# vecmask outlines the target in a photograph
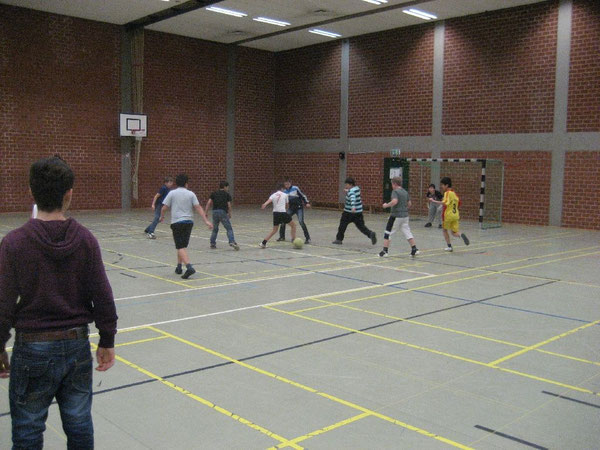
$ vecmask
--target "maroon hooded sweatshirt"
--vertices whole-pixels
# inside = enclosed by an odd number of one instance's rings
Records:
[[[112,292],[104,267],[98,242],[90,231],[70,217],[66,220],[46,221],[31,219],[19,228],[8,233],[0,243],[0,352],[10,337],[10,329],[14,327],[17,332],[35,332],[67,329],[86,325],[94,321],[100,333],[99,347],[114,348],[114,337],[116,333],[117,315]]]

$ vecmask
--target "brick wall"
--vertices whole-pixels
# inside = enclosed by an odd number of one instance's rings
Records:
[[[598,182],[600,178],[600,152],[570,152],[566,154],[565,177],[563,196],[563,213],[562,220],[563,226],[600,230],[600,186]]]
[[[600,131],[600,2],[596,0],[578,0],[573,3],[573,11],[569,82],[569,95],[567,129],[571,132],[583,132]]]
[[[2,173],[0,185],[4,200],[0,205],[0,212],[30,210],[33,201],[27,189],[29,167],[33,161],[59,153],[74,169],[76,176],[72,205],[72,209],[120,208],[120,159],[118,130],[120,61],[119,56],[120,36],[118,27],[100,23],[0,5],[0,134],[0,152],[2,156]]]
[[[225,46],[189,38],[150,31],[146,31],[144,47],[144,113],[148,114],[148,137],[143,140],[139,172],[139,197],[138,206],[148,206],[161,184],[164,176],[185,173],[190,177],[189,188],[196,193],[201,203],[205,203],[210,193],[217,188],[220,180],[226,179],[226,123],[227,101],[227,51]]]
[[[404,28],[350,39],[349,106],[349,137],[405,136],[410,135],[431,135],[433,83],[433,42],[434,28],[432,24],[421,26]]]
[[[337,153],[318,153],[277,153],[275,156],[275,181],[284,181],[285,177],[290,177],[293,183],[299,186],[313,204],[320,205],[330,206],[338,204],[338,195],[339,159]]]
[[[336,41],[331,43],[322,44],[275,54],[275,60],[277,69],[275,81],[276,99],[275,134],[277,140],[294,139],[339,138],[340,107],[341,43]]]
[[[235,141],[235,183],[234,202],[239,203],[254,203],[259,204],[265,201],[273,191],[274,177],[274,157],[273,153],[274,131],[274,72],[273,68],[274,60],[273,54],[252,49],[244,48],[238,48],[236,66],[236,118]]]
[[[442,154],[442,158],[484,158],[501,160],[504,164],[504,190],[502,210],[502,221],[507,222],[537,225],[548,225],[549,213],[551,170],[551,151],[528,151],[524,152],[506,151],[499,151],[485,152],[448,152]],[[479,186],[472,181],[459,179],[453,180],[453,186],[460,196],[464,206],[461,215],[466,218],[474,219],[478,216],[479,194]],[[442,171],[441,177],[445,176]]]
[[[543,3],[448,20],[446,26],[444,74],[443,134],[535,133],[552,131],[556,56],[557,2],[552,1]]]

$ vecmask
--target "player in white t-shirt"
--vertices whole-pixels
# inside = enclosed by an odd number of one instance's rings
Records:
[[[277,231],[280,224],[290,224],[292,241],[296,238],[296,225],[292,220],[292,216],[287,213],[288,205],[288,195],[284,191],[285,188],[283,183],[279,183],[277,192],[273,193],[266,202],[261,205],[261,209],[265,209],[269,203],[273,203],[273,229],[259,245],[261,248],[265,248],[268,241]]]

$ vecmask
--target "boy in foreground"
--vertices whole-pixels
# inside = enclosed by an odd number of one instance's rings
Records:
[[[187,189],[189,177],[184,174],[178,174],[175,181],[177,188],[169,192],[164,201],[161,211],[160,221],[164,221],[164,215],[168,209],[171,209],[171,227],[177,253],[177,265],[175,271],[176,274],[182,274],[182,264],[186,264],[186,269],[181,278],[187,279],[196,272],[191,263],[187,251],[193,225],[194,209],[200,215],[209,229],[213,230],[213,225],[209,222],[203,209],[200,205],[195,193]]]
[[[292,241],[296,238],[296,225],[292,220],[292,216],[287,213],[288,204],[288,196],[284,191],[284,187],[283,183],[280,183],[277,188],[277,192],[271,195],[268,200],[261,205],[261,209],[265,209],[271,202],[273,205],[273,226],[272,230],[259,245],[260,248],[266,248],[267,242],[277,231],[280,224],[290,224]]]
[[[117,317],[112,290],[106,275],[99,244],[90,231],[65,214],[70,205],[73,192],[74,174],[68,165],[59,156],[38,161],[30,167],[29,186],[38,207],[38,215],[19,228],[8,233],[0,244],[0,378],[10,378],[8,390],[12,423],[13,448],[41,449],[48,409],[54,399],[58,404],[68,448],[94,448],[94,436],[91,412],[92,398],[92,369],[93,363],[88,336],[88,323],[94,321],[100,336],[96,357],[98,364],[96,370],[105,371],[113,366],[115,358],[114,345]],[[15,339],[10,364],[5,347],[11,328],[15,328]]]
[[[390,214],[384,235],[384,244],[383,249],[379,254],[380,257],[387,257],[390,242],[390,238],[395,224],[399,226],[408,242],[411,247],[411,257],[416,256],[419,252],[409,226],[409,219],[408,210],[411,206],[411,203],[408,192],[402,186],[402,180],[399,176],[391,179],[392,186],[391,201],[383,204],[383,208],[391,208]]]
[[[459,222],[460,216],[459,212],[460,200],[459,198],[452,188],[452,180],[448,177],[443,177],[440,184],[444,196],[442,201],[439,201],[429,198],[429,202],[443,205],[442,217],[443,225],[443,234],[447,244],[445,251],[452,252],[453,249],[449,232],[451,231],[455,237],[461,237],[467,246],[471,243],[464,233],[461,234],[459,230]]]

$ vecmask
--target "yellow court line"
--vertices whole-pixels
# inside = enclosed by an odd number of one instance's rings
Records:
[[[293,439],[288,442],[279,444],[275,447],[271,447],[269,450],[284,448],[290,446],[290,444],[295,444],[316,436],[323,434],[330,431],[341,427],[357,421],[366,417],[372,416],[369,412],[365,412],[352,417],[322,428],[311,432]]]
[[[600,362],[592,361],[559,353],[542,350],[538,348],[533,349],[525,345],[481,335],[470,333],[463,331],[422,322],[377,312],[341,304],[336,304],[319,299],[310,299],[318,302],[327,303],[347,309],[390,319],[439,330],[487,341],[528,350],[534,350],[538,352],[548,354],[553,356],[585,363],[600,366]],[[594,324],[587,324],[586,327],[589,326]]]
[[[501,363],[531,351],[562,338],[592,326],[599,324],[600,320],[596,320],[596,321],[588,323],[579,327],[573,329],[552,337],[546,340],[533,345],[529,346],[511,354],[505,356],[489,363],[490,366],[495,366]]]
[[[110,251],[110,252],[125,256],[152,262],[163,265],[170,266],[170,265],[164,262],[151,259],[139,256],[126,253],[120,252],[110,249],[103,248],[106,251]],[[237,281],[237,280],[224,276],[209,273],[197,270],[196,268],[197,273],[206,275],[215,278],[219,278],[224,279],[230,281]],[[151,277],[153,275],[147,274]],[[139,272],[142,273],[144,272]]]
[[[572,356],[549,351],[541,349],[536,349],[537,352],[559,357],[579,362],[595,365],[600,366],[600,362],[598,361],[593,361],[582,358]]]
[[[110,263],[104,262],[105,265],[127,271],[135,273],[141,275],[153,278],[170,283],[175,284],[180,286],[189,287],[189,285],[185,283],[169,279],[155,275],[122,266]]]
[[[129,367],[149,377],[158,381],[164,385],[204,405],[209,407],[222,414],[228,417],[268,436],[280,442],[289,442],[289,440],[270,431],[265,428],[246,419],[195,394],[190,391],[171,382],[159,376],[124,358],[117,355],[115,358]],[[298,449],[303,449],[299,446],[292,443],[291,447]]]
[[[501,274],[511,271],[518,270],[561,261],[598,254],[600,254],[600,251],[593,252],[545,261],[500,270],[492,271],[480,274],[439,282],[398,291],[384,293],[341,302],[333,302],[327,305],[324,305],[298,310],[294,312],[304,312],[327,308],[333,306],[343,305],[393,295],[398,295],[425,289],[451,284],[494,275]],[[466,269],[440,275],[435,275],[434,277],[443,277],[471,271],[481,271],[487,268],[499,265],[509,264],[507,263],[499,263],[497,264],[476,268]],[[378,285],[376,286],[366,286],[367,289],[382,288],[385,285]],[[515,263],[533,258],[525,258],[527,259],[516,260],[508,263]],[[324,297],[321,295],[316,295],[311,298],[319,298]],[[552,256],[556,254],[551,254],[541,257]],[[570,253],[570,250],[563,253]]]
[[[185,344],[201,350],[205,352],[269,377],[283,382],[315,394],[335,402],[363,412],[373,416],[426,436],[440,441],[461,449],[470,449],[467,446],[435,434],[423,429],[419,428],[368,409],[353,403],[317,390],[302,384],[249,364],[235,359],[216,351],[187,340],[152,326],[146,327],[157,332],[170,337]]]
[[[139,344],[153,341],[160,340],[167,338],[166,336],[157,336],[159,337],[155,337],[144,339],[133,341],[117,344],[115,344],[115,348],[117,347],[121,347],[131,345]]]
[[[600,393],[576,386],[563,383],[529,374],[493,365],[483,362],[437,350],[404,342],[399,340],[366,332],[341,325],[286,311],[275,308],[271,306],[265,306],[265,308],[295,317],[307,320],[335,328],[353,332],[358,335],[362,335],[408,347],[414,349],[424,351],[481,366],[509,373],[555,385],[568,389],[595,395],[600,396]]]

